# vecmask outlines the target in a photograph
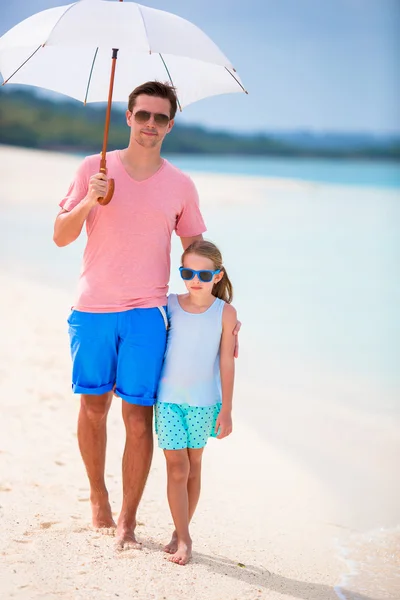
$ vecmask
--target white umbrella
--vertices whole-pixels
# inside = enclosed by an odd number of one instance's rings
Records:
[[[0,38],[0,71],[5,83],[25,84],[44,88],[64,94],[84,102],[108,101],[102,156],[101,171],[106,172],[105,156],[107,145],[110,112],[112,99],[125,102],[133,88],[148,80],[170,81],[176,88],[180,108],[205,97],[232,92],[246,92],[239,77],[230,62],[211,39],[195,25],[176,15],[132,2],[113,2],[102,0],[81,0],[73,4],[57,7],[40,12],[19,23]],[[112,63],[110,77],[110,58]]]

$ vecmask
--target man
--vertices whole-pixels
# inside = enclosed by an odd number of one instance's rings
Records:
[[[160,156],[162,141],[173,127],[177,101],[174,88],[157,82],[148,82],[136,88],[130,95],[125,119],[131,130],[128,148],[107,154],[108,173],[115,180],[115,193],[110,203],[103,206],[97,201],[107,194],[107,177],[99,172],[99,156],[87,157],[82,163],[66,196],[60,203],[61,211],[55,220],[54,241],[59,246],[65,246],[77,239],[85,222],[88,236],[75,306],[68,320],[73,364],[73,391],[82,395],[78,422],[78,442],[89,480],[93,525],[97,528],[116,528],[117,545],[121,548],[138,547],[135,536],[136,514],[150,468],[153,449],[152,412],[165,349],[167,324],[165,310],[170,268],[171,235],[175,229],[184,249],[201,237],[205,227],[199,208],[197,192],[191,179]],[[117,527],[113,519],[104,477],[106,445],[106,421],[114,390],[122,400],[122,413],[126,431],[126,441],[123,459],[123,501]]]

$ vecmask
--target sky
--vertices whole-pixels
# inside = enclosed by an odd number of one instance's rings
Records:
[[[232,94],[205,99],[187,107],[179,117],[180,122],[196,123],[215,128],[252,133],[282,130],[299,130],[315,132],[364,132],[377,134],[400,133],[400,0],[143,0],[141,4],[175,13],[193,22],[212,38],[236,68],[249,94]],[[62,0],[8,0],[0,4],[0,35],[23,19],[40,10],[67,3]]]

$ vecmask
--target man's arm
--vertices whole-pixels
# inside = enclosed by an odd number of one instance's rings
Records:
[[[104,174],[100,173],[90,177],[87,195],[70,211],[65,211],[63,208],[56,218],[54,228],[53,240],[57,246],[62,247],[71,243],[78,238],[82,230],[83,225],[92,208],[98,204],[98,198],[105,196],[107,189],[107,179]]]
[[[216,434],[220,430],[217,436],[219,440],[229,435],[232,431],[232,417],[231,417],[233,393],[235,369],[234,352],[235,339],[231,332],[237,321],[237,315],[236,311],[232,305],[226,304],[223,311],[222,326],[222,333],[220,349],[220,370],[222,394],[222,407],[216,423]]]
[[[183,249],[186,250],[192,243],[196,241],[203,240],[203,237],[200,233],[200,235],[189,237],[180,237]]]

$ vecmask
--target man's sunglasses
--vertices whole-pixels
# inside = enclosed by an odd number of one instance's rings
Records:
[[[148,122],[152,115],[156,124],[161,127],[166,127],[171,119],[168,115],[161,113],[153,113],[144,110],[140,110],[135,113],[132,113],[135,119],[138,124],[144,124]]]
[[[213,270],[215,271],[207,270],[202,270],[198,271],[188,268],[180,267],[181,278],[186,281],[190,281],[197,275],[199,280],[203,282],[211,282],[214,275],[218,274],[222,270]]]

